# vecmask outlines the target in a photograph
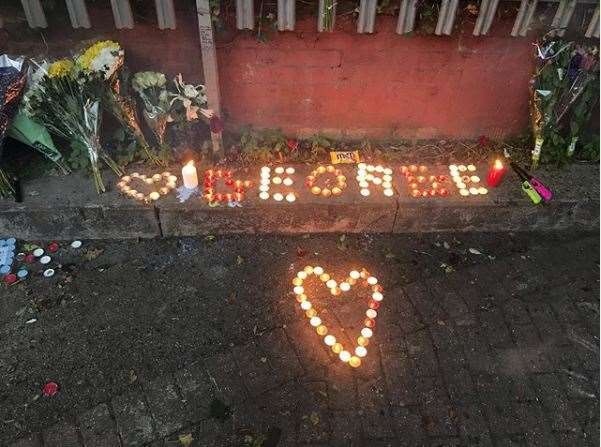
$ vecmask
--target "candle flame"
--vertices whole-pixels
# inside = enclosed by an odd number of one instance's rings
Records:
[[[191,160],[187,162],[186,165],[187,166],[194,166],[194,162],[195,161]]]
[[[495,169],[502,169],[503,167],[503,163],[501,159],[497,159],[496,161],[495,159],[495,163],[494,165]]]

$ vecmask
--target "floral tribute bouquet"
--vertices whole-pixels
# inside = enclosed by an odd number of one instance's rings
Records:
[[[82,152],[86,154],[92,171],[96,189],[99,193],[105,191],[98,163],[100,159],[119,176],[123,175],[122,171],[100,145],[99,134],[101,119],[101,104],[105,89],[105,79],[96,72],[81,70],[76,63],[69,59],[63,59],[54,62],[46,68],[42,65],[37,66],[42,71],[39,82],[28,93],[25,103],[25,111],[30,118],[44,126],[51,132],[69,141],[74,152]]]
[[[2,145],[8,129],[14,116],[17,112],[19,103],[22,95],[26,80],[25,74],[23,70],[23,59],[14,60],[3,54],[0,58],[0,157]],[[14,192],[10,182],[3,170],[0,168],[0,197],[8,196]]]
[[[109,41],[99,41],[91,45],[76,58],[77,65],[83,72],[96,74],[105,79],[108,84],[105,94],[103,105],[117,120],[122,125],[131,132],[137,143],[143,150],[148,160],[158,165],[164,164],[151,149],[142,131],[136,108],[135,100],[131,96],[123,94],[123,86],[127,86],[127,82],[119,78],[123,71],[125,52],[117,42]]]
[[[535,139],[535,146],[532,152],[532,165],[534,169],[540,162],[543,144],[546,150],[542,157],[549,161],[563,162],[572,157],[576,149],[576,145],[599,97],[599,54],[597,46],[586,47],[557,38],[544,39],[536,45],[538,66],[531,84],[531,110],[532,126]]]
[[[144,107],[143,114],[146,122],[153,132],[159,145],[163,146],[165,142],[165,135],[167,123],[173,122],[173,118],[170,113],[171,107],[170,95],[167,89],[167,81],[164,74],[157,72],[139,72],[134,75],[132,82],[132,87],[138,94],[143,103]]]
[[[206,110],[207,99],[205,86],[201,84],[197,85],[187,84],[184,83],[182,76],[180,72],[173,80],[177,93],[170,93],[171,100],[170,105],[173,106],[180,103],[185,115],[185,120],[189,122],[200,119],[199,113],[206,118],[210,118],[210,111]]]

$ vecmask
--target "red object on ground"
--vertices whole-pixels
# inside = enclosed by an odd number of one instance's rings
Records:
[[[4,282],[9,285],[14,283],[17,281],[17,277],[15,274],[11,273],[4,275]]]
[[[49,242],[47,249],[49,252],[53,253],[57,252],[59,248],[59,244],[56,242],[51,242],[50,244]]]
[[[51,397],[57,394],[59,389],[59,385],[55,382],[48,382],[43,386],[42,393],[45,397]]]
[[[29,264],[30,264],[36,261],[34,260],[36,259],[34,255],[30,253],[25,256],[24,261]]]
[[[497,187],[502,181],[507,171],[507,168],[500,159],[497,159],[494,164],[489,170],[487,178],[487,182],[488,186],[493,187]]]

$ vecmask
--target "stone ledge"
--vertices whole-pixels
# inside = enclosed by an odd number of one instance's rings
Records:
[[[97,196],[89,178],[76,174],[65,177],[45,177],[24,184],[24,203],[0,201],[0,234],[25,239],[102,239],[143,238],[238,233],[274,233],[278,234],[368,232],[378,233],[395,232],[555,230],[570,228],[599,228],[599,172],[597,166],[574,165],[561,170],[545,170],[537,173],[554,191],[555,197],[549,204],[534,206],[522,194],[516,177],[510,172],[500,188],[491,190],[489,195],[463,198],[457,195],[441,198],[415,199],[409,196],[406,183],[395,166],[394,182],[397,193],[393,198],[386,198],[377,190],[368,199],[360,195],[352,166],[343,166],[348,180],[348,189],[341,197],[327,199],[313,196],[304,185],[304,178],[312,168],[308,166],[297,166],[294,187],[299,199],[293,204],[259,200],[255,186],[241,208],[211,207],[197,197],[181,204],[171,195],[150,206],[144,205],[124,197],[116,192],[114,177],[105,174],[108,192]],[[257,183],[259,168],[249,168],[240,173],[240,179],[250,179]],[[446,165],[429,168],[433,174],[446,174]],[[485,167],[479,167],[478,175],[485,178]]]

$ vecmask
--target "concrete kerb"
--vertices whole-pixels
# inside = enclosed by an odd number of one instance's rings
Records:
[[[554,190],[555,196],[549,204],[533,206],[520,190],[517,178],[510,171],[502,185],[483,196],[462,197],[456,194],[445,198],[412,198],[405,180],[399,172],[398,165],[394,165],[394,183],[396,194],[390,198],[384,196],[379,187],[371,187],[372,194],[368,197],[361,197],[355,176],[355,166],[342,166],[347,178],[348,189],[337,199],[313,196],[303,182],[313,166],[295,165],[294,183],[290,188],[273,186],[273,192],[295,190],[298,199],[292,203],[259,200],[256,185],[239,207],[211,207],[198,197],[181,204],[174,195],[160,199],[154,206],[145,205],[120,195],[116,189],[114,176],[106,175],[107,193],[97,196],[89,178],[76,174],[65,177],[45,177],[24,184],[24,203],[0,201],[0,234],[25,239],[104,239],[143,238],[244,233],[275,233],[280,234],[369,232],[388,233],[452,231],[496,231],[555,230],[577,227],[592,229],[599,227],[599,172],[597,166],[572,165],[561,170],[546,170],[536,173]],[[259,166],[238,172],[236,178],[259,183]],[[449,174],[446,166],[428,167],[431,174]],[[478,165],[478,175],[484,180],[487,167]],[[198,175],[202,183],[203,170],[199,168]],[[139,172],[151,171],[140,167]]]

